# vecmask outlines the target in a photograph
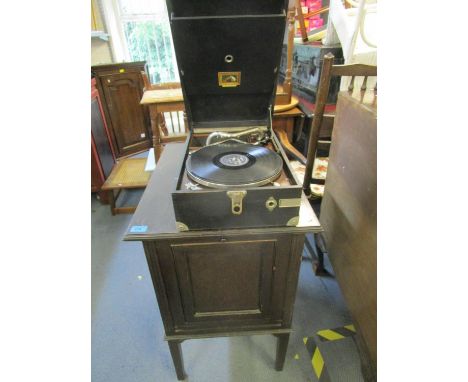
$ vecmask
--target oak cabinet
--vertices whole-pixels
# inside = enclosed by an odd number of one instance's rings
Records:
[[[164,240],[145,244],[150,263],[159,262],[162,277],[166,286],[166,293],[172,297],[168,299],[173,325],[168,333],[194,333],[213,326],[220,330],[235,330],[245,326],[276,328],[289,327],[292,299],[285,299],[288,276],[297,275],[304,235],[278,234],[276,235],[248,235],[237,237],[222,236],[211,238]]]
[[[181,341],[192,339],[240,335],[272,334],[278,337],[275,367],[278,371],[283,369],[291,328],[294,303],[305,236],[307,232],[321,232],[322,229],[308,201],[303,196],[300,211],[301,220],[298,226],[270,227],[189,231],[181,232],[177,229],[171,193],[177,168],[185,156],[185,146],[180,144],[167,144],[163,152],[124,237],[127,241],[142,241],[161,315],[169,347],[179,381],[185,378],[185,372],[183,366]]]
[[[127,63],[93,66],[92,72],[96,79],[97,87],[101,97],[112,144],[116,157],[121,157],[140,152],[151,147],[152,140],[149,116],[148,111],[140,103],[143,93],[144,86],[141,71],[145,71],[145,62],[133,62]]]

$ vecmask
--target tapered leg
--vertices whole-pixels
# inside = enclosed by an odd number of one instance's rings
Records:
[[[185,373],[183,363],[182,350],[181,345],[181,341],[170,341],[169,339],[168,343],[173,361],[177,376],[178,381],[179,380],[184,380],[185,378]]]
[[[288,345],[290,333],[287,334],[281,334],[277,335],[277,343],[276,356],[275,369],[278,371],[282,371],[283,369],[284,364]]]

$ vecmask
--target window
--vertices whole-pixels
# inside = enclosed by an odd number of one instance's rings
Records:
[[[113,5],[114,15],[118,30],[117,36],[126,41],[120,41],[124,51],[124,58],[131,61],[141,61],[143,60],[147,62],[150,79],[151,83],[172,82],[177,82],[179,79],[173,46],[166,5],[164,0],[112,0],[115,1]]]

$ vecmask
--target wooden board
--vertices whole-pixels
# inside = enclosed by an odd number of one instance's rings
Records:
[[[325,191],[321,208],[320,220],[323,226],[328,252],[342,292],[357,327],[362,350],[370,356],[372,368],[376,371],[377,363],[377,294],[376,265],[377,261],[376,246],[377,222],[377,144],[376,140],[377,134],[376,124],[377,120],[375,103],[370,105],[362,103],[345,92],[339,94],[327,174]]]

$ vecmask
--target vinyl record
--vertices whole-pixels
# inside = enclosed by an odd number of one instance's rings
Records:
[[[264,185],[276,179],[281,173],[283,162],[280,156],[267,148],[246,143],[230,142],[204,147],[189,156],[186,163],[187,174],[193,180],[205,186],[224,189],[240,187]]]

